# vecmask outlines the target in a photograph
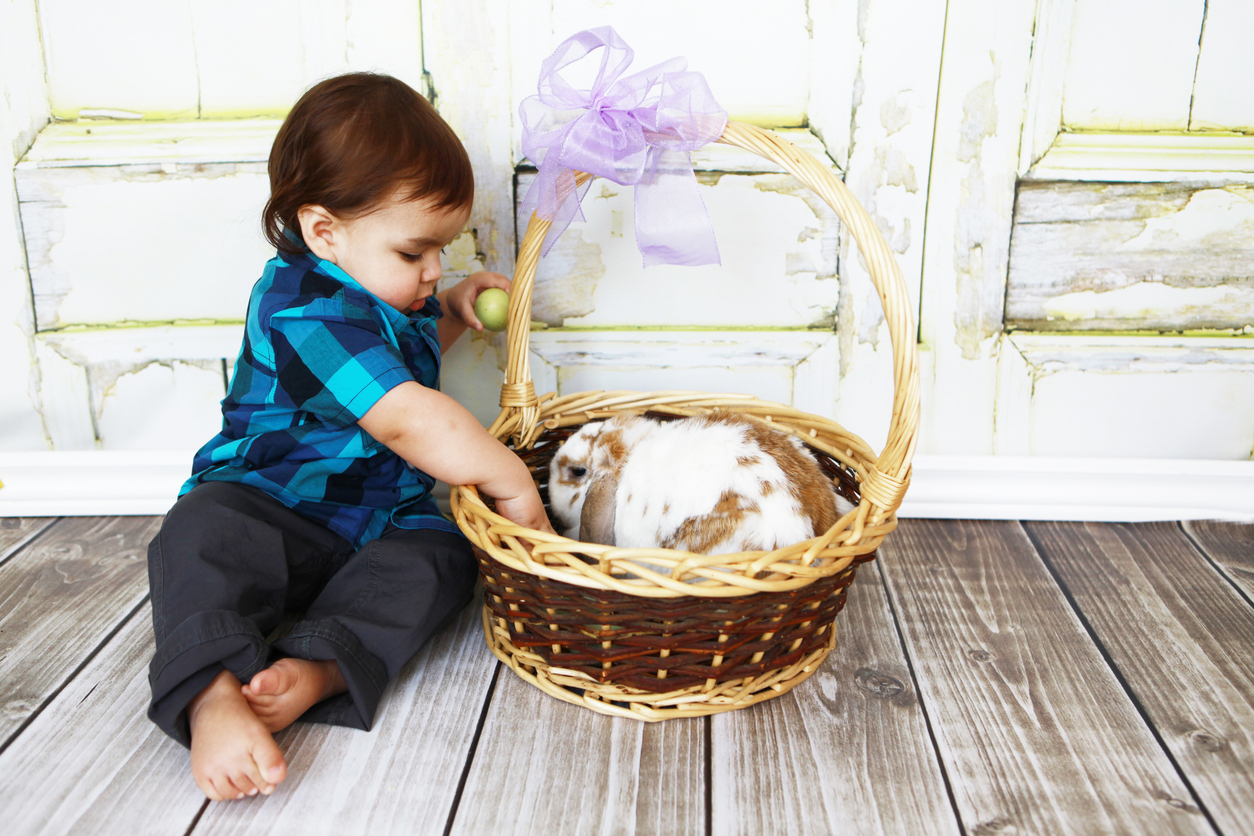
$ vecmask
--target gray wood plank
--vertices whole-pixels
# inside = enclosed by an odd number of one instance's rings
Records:
[[[52,695],[142,601],[147,594],[146,547],[161,523],[159,517],[64,518],[53,530],[0,567],[0,741],[5,741]]]
[[[1018,523],[906,520],[882,545],[880,561],[965,832],[1066,833],[1213,833],[1211,826],[1095,646]]]
[[[8,517],[0,519],[0,563],[2,563],[20,548],[57,521],[57,517],[26,518]]]
[[[78,833],[183,835],[206,800],[190,777],[187,751],[160,732],[145,716],[149,693],[147,667],[153,651],[150,608],[145,604],[0,756],[0,806],[4,832],[24,836]]]
[[[500,676],[451,831],[455,835],[543,834],[547,836],[609,834],[689,834],[705,831],[705,718],[692,718],[650,724],[630,719],[609,717],[551,697],[504,668]]]
[[[1103,525],[1075,523],[1030,523],[1028,527],[1191,784],[1195,793],[1223,833],[1250,833],[1254,815],[1254,610],[1203,558],[1176,524]]]
[[[1186,521],[1184,525],[1185,530],[1227,577],[1242,590],[1248,599],[1254,599],[1254,525],[1219,521]]]
[[[1254,254],[1254,232],[1240,211],[1254,194],[1249,185],[1190,183],[1124,183],[1023,181],[1018,189],[1011,243],[1005,314],[1006,325],[1032,330],[1241,329],[1254,318],[1254,277],[1249,265]]]
[[[450,627],[437,636],[408,664],[388,689],[371,732],[299,723],[276,736],[289,764],[288,777],[272,796],[211,804],[194,831],[199,836],[214,834],[358,834],[412,836],[443,833],[497,662],[484,645],[477,600]]]
[[[955,834],[960,833],[876,565],[860,567],[845,608],[836,619],[837,645],[813,676],[789,693],[745,710],[714,716],[711,739],[712,834],[829,834],[843,832],[866,834]]]

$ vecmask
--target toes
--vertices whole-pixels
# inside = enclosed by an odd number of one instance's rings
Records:
[[[272,668],[268,668],[257,673],[244,688],[243,693],[247,696],[273,695],[279,692],[281,681],[279,673]]]
[[[242,798],[256,795],[259,790],[258,788],[261,783],[259,774],[255,782],[252,776],[242,772],[237,772],[230,776],[230,784],[235,798]]]
[[[195,782],[200,791],[210,800],[215,801],[219,801],[223,800],[221,795],[210,780],[196,777]]]
[[[224,775],[211,780],[211,792],[206,792],[206,796],[211,800],[216,801],[221,801],[234,800],[239,796],[239,792],[231,783],[227,777]]]
[[[273,791],[274,787],[283,781],[286,776],[286,764],[281,752],[275,745],[271,750],[268,746],[264,750],[255,751],[253,757],[259,771],[259,776],[262,781],[259,785],[263,793],[268,794]]]

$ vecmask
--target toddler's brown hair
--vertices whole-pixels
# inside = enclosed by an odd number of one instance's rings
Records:
[[[262,214],[266,239],[281,252],[294,255],[304,249],[297,213],[303,205],[320,205],[338,217],[348,220],[368,214],[395,192],[401,201],[427,200],[436,208],[458,208],[472,204],[474,188],[471,164],[461,141],[428,101],[401,80],[378,73],[351,73],[329,78],[311,87],[296,103],[276,135],[269,158],[270,197]]]

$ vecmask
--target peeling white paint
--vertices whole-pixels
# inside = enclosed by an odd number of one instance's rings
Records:
[[[1146,219],[1142,232],[1124,243],[1123,249],[1134,250],[1179,246],[1191,243],[1211,242],[1220,246],[1240,241],[1254,241],[1254,189],[1237,187],[1205,189],[1194,192],[1183,208],[1176,212]]]
[[[806,328],[830,318],[837,302],[837,286],[828,280],[836,274],[839,222],[829,206],[789,175],[702,173],[698,180],[714,229],[723,265],[692,267],[664,265],[644,269],[634,236],[633,190],[610,183],[595,182],[582,208],[586,221],[573,223],[539,264],[532,317],[555,327],[742,326]],[[520,194],[529,186],[531,174],[520,177]]]
[[[59,203],[23,203],[24,219],[42,215],[47,236],[31,235],[27,241],[40,330],[76,324],[94,325],[126,321],[151,322],[202,319],[243,320],[249,291],[274,251],[260,234],[260,212],[269,189],[263,174],[241,173],[222,177],[173,177],[145,180],[117,180],[64,186]]]
[[[1113,290],[1103,291],[1088,290],[1065,294],[1045,301],[1045,311],[1050,319],[1076,321],[1097,319],[1126,321],[1132,329],[1147,319],[1158,321],[1200,310],[1239,305],[1248,308],[1254,308],[1254,288],[1231,286],[1191,287],[1174,287],[1158,281],[1146,281]]]
[[[220,402],[225,392],[220,362],[197,362],[165,361],[129,368],[96,367],[90,370],[89,379],[92,391],[94,423],[101,448],[114,450],[197,449],[221,429]]]

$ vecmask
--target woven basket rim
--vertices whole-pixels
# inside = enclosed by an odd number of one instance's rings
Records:
[[[830,444],[856,472],[862,502],[827,532],[811,540],[775,551],[710,557],[668,552],[692,566],[705,562],[718,567],[696,572],[707,579],[696,583],[654,575],[627,580],[611,572],[614,564],[634,559],[657,560],[656,550],[616,549],[542,533],[512,523],[489,508],[473,486],[452,486],[453,516],[474,544],[510,568],[591,588],[611,589],[645,597],[722,597],[805,586],[817,576],[844,570],[857,555],[871,553],[896,525],[896,511],[909,484],[911,460],[917,443],[919,416],[918,354],[908,295],[897,261],[874,221],[839,178],[822,162],[767,130],[731,120],[719,142],[741,147],[782,166],[829,204],[855,239],[883,306],[893,353],[894,396],[887,442],[879,455],[833,420],[749,396],[680,391],[634,392],[581,392],[563,396],[536,396],[528,362],[532,297],[542,244],[551,224],[532,215],[519,252],[507,317],[507,368],[501,396],[502,412],[488,431],[500,440],[511,439],[516,449],[529,449],[547,429],[588,420],[597,413],[659,408],[707,410],[720,407],[761,411],[774,426],[787,429],[808,443],[821,442],[820,435],[828,431],[839,444]],[[768,568],[784,579],[759,577]],[[586,182],[592,175],[579,172],[576,183]],[[794,432],[793,421],[807,430]]]

